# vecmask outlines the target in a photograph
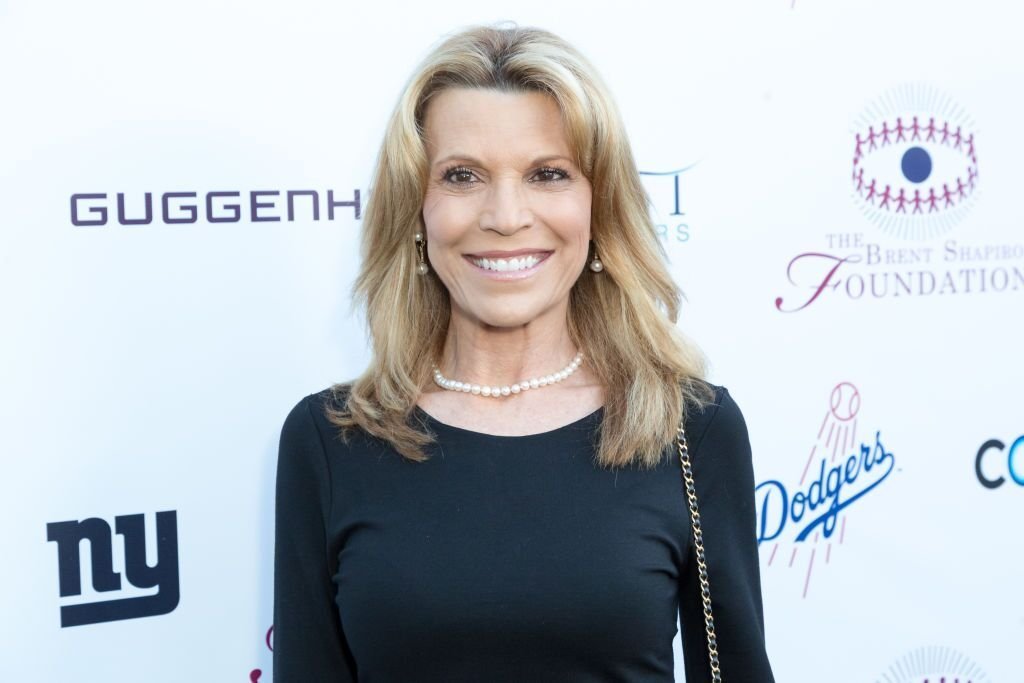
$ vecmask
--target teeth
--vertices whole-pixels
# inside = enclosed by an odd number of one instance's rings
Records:
[[[484,258],[471,260],[477,265],[482,268],[494,271],[503,272],[509,272],[523,270],[531,268],[541,261],[540,257],[535,255],[527,255],[508,259],[490,259]]]

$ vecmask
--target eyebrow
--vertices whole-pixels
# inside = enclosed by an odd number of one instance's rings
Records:
[[[484,165],[483,162],[470,155],[456,153],[447,156],[435,162],[433,166],[438,166],[450,161],[458,160],[465,161],[480,166]],[[530,164],[531,166],[555,160],[565,160],[575,165],[575,161],[571,158],[560,154],[550,154],[548,155],[543,155],[534,159]]]

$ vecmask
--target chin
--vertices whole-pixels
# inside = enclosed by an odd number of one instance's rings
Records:
[[[479,321],[490,327],[509,328],[521,327],[533,321],[538,316],[512,311],[502,314],[496,314],[492,312],[486,315],[479,316]]]
[[[509,305],[507,306],[491,306],[481,310],[474,311],[476,318],[482,323],[491,327],[510,328],[523,326],[538,318],[543,311],[537,306],[527,306]]]

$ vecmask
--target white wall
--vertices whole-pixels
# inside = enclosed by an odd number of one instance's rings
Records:
[[[278,433],[286,412],[301,396],[355,375],[368,359],[360,321],[347,308],[361,221],[349,206],[326,219],[326,191],[348,201],[365,193],[386,117],[412,67],[440,36],[465,24],[506,19],[552,29],[577,45],[595,62],[619,100],[642,172],[679,170],[678,216],[672,175],[645,175],[675,274],[688,298],[681,325],[711,355],[714,381],[729,387],[749,422],[758,482],[767,536],[760,546],[769,649],[779,682],[1020,681],[1015,646],[1024,640],[1021,533],[1024,490],[1009,474],[1009,446],[1024,433],[1022,341],[1024,317],[1024,241],[1021,11],[1003,3],[798,1],[633,3],[606,8],[590,2],[433,3],[207,2],[0,3],[0,358],[0,415],[8,474],[0,480],[6,559],[2,564],[1,678],[22,681],[269,681],[274,470]],[[57,543],[46,541],[49,523],[144,514],[149,559],[156,557],[156,511],[176,511],[180,603],[165,615],[61,628],[61,606],[153,594],[124,582],[118,593],[92,590],[89,544],[82,544],[82,596],[59,596]],[[866,205],[852,183],[856,134],[914,116],[957,124],[972,134],[977,159],[940,140],[892,140],[857,161],[878,184],[926,191],[979,168],[976,186],[950,206],[903,215]],[[246,206],[238,223],[167,224],[158,214],[162,192],[263,191],[318,190],[322,214],[316,222],[302,199],[294,221],[253,222]],[[834,532],[795,540],[816,512],[781,526],[780,492],[808,491],[824,459],[826,471],[881,441],[887,457],[841,488]],[[110,216],[104,226],[73,226],[71,196],[106,192]],[[935,292],[855,297],[861,285],[898,275],[910,283],[935,282]],[[130,216],[141,214],[143,193],[153,191],[156,215],[149,225],[118,226],[115,195],[124,192]],[[910,146],[922,146],[934,166],[927,181],[912,183],[900,169]],[[1004,485],[986,489],[974,473],[977,450],[992,438],[1005,444],[983,453],[981,474]],[[114,536],[113,570],[125,568],[121,536]],[[835,264],[840,265],[814,302],[804,305]],[[1024,442],[1014,470],[1024,482]]]

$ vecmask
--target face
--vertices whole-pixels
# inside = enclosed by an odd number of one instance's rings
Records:
[[[564,318],[570,291],[586,265],[590,235],[591,185],[574,164],[556,101],[542,92],[506,93],[488,89],[449,88],[435,95],[428,104],[424,122],[430,177],[423,204],[429,264],[450,293],[453,318],[464,318],[487,326],[518,327],[542,318]]]

